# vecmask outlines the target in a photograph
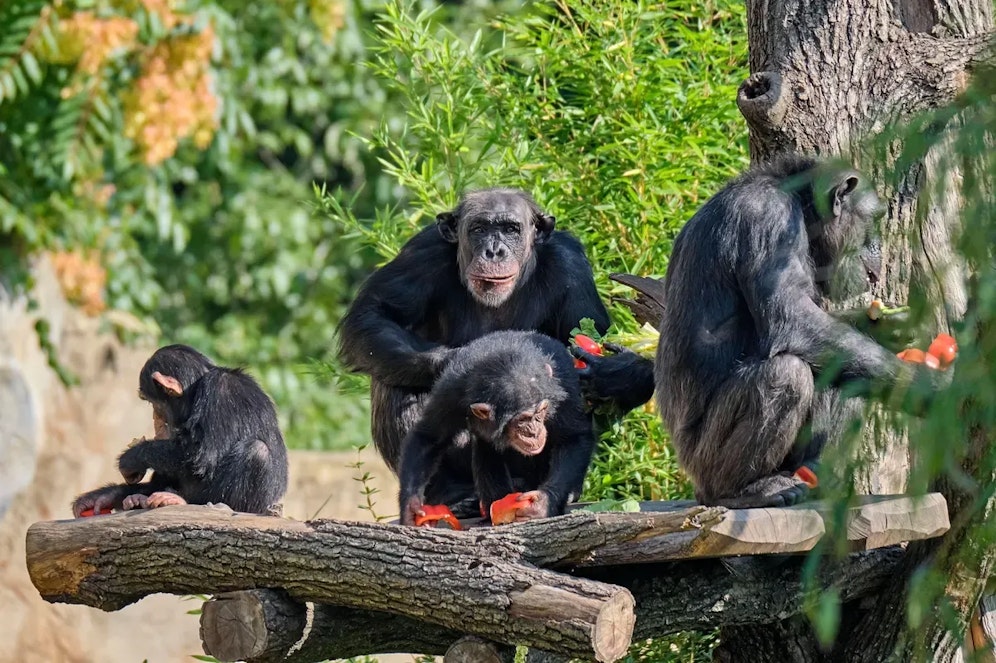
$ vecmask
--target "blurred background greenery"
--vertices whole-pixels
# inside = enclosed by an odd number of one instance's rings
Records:
[[[605,275],[613,270],[663,274],[673,234],[699,203],[746,163],[746,130],[731,100],[747,65],[743,7],[737,2],[595,3],[525,7],[519,2],[418,2],[406,12],[380,1],[319,0],[258,2],[142,0],[24,1],[0,4],[0,269],[8,286],[27,287],[26,259],[42,251],[52,254],[68,295],[126,335],[151,328],[165,342],[189,342],[224,363],[247,365],[277,402],[289,445],[300,448],[344,448],[369,440],[366,399],[356,390],[312,376],[309,363],[331,357],[336,323],[361,278],[467,187],[504,184],[526,187],[587,245],[604,296],[614,292]],[[611,484],[622,469],[637,462],[636,487],[620,490],[658,496],[672,491],[673,470],[654,415],[643,413],[595,480]],[[329,193],[316,202],[313,184]]]
[[[526,189],[586,245],[604,299],[632,294],[606,277],[614,271],[662,275],[677,229],[724,181],[747,165],[747,129],[733,101],[748,68],[744,6],[735,0],[675,0],[665,3],[468,1],[274,0],[246,3],[229,0],[18,0],[0,5],[0,282],[9,290],[30,292],[30,260],[49,254],[69,298],[125,338],[139,334],[195,345],[223,364],[248,366],[277,402],[288,444],[295,448],[338,449],[370,440],[364,380],[344,379],[333,359],[336,323],[363,277],[468,188],[504,184]],[[983,518],[993,498],[993,449],[996,282],[992,266],[994,88],[990,75],[954,106],[923,118],[906,133],[904,169],[947,135],[923,130],[963,117],[949,160],[975,163],[966,182],[961,251],[973,271],[970,314],[958,333],[966,365],[912,441],[922,460],[914,486],[946,473],[972,489],[973,508],[964,514],[976,550],[996,539],[991,519]],[[688,495],[658,418],[649,405],[609,429],[585,485],[587,499],[663,499]],[[633,659],[698,661],[707,656],[711,638],[691,635],[633,648]],[[924,574],[918,587],[920,605],[935,605],[941,581]],[[636,332],[636,324],[622,306],[612,305],[616,334]],[[980,457],[968,477],[959,465],[972,448]],[[944,193],[925,189],[924,200]]]

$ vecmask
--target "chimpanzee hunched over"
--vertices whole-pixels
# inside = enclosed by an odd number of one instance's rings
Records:
[[[541,332],[567,345],[571,331],[582,318],[592,318],[600,332],[608,328],[609,318],[596,290],[591,267],[580,242],[566,232],[555,230],[555,218],[542,210],[527,193],[512,189],[494,188],[465,193],[454,210],[437,215],[435,226],[423,229],[404,245],[395,258],[369,276],[339,326],[339,355],[346,367],[371,375],[372,433],[376,447],[394,473],[398,471],[401,441],[419,418],[431,387],[444,369],[452,350],[494,330],[525,330]],[[471,472],[462,458],[447,457],[426,491],[426,499],[433,503],[451,504],[474,496]]]
[[[237,511],[253,513],[277,513],[288,482],[288,459],[273,403],[254,379],[240,370],[216,366],[205,356],[187,345],[172,345],[159,348],[144,365],[139,375],[139,397],[152,404],[155,439],[141,439],[130,446],[121,454],[117,465],[126,483],[106,486],[80,495],[72,505],[76,517],[89,510],[152,508],[174,504],[224,504]],[[149,481],[141,482],[148,469],[153,471]]]
[[[913,381],[907,394],[925,399],[935,389],[936,372],[902,363],[893,353],[850,326],[833,318],[822,305],[827,299],[842,300],[867,290],[878,269],[872,224],[882,205],[861,175],[846,165],[787,155],[754,168],[729,183],[690,219],[676,238],[664,282],[664,311],[655,363],[624,351],[601,358],[573,349],[589,366],[581,375],[595,393],[634,405],[649,399],[655,390],[659,411],[671,435],[680,463],[692,479],[699,502],[738,508],[787,505],[805,498],[810,487],[794,473],[803,466],[813,470],[826,442],[837,440],[862,407],[859,399],[841,395],[868,395],[871,389],[886,389],[900,381]]]

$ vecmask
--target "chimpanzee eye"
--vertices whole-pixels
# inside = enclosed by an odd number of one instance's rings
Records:
[[[517,234],[520,232],[520,228],[519,224],[513,223],[507,223],[502,226],[503,232],[507,234]]]

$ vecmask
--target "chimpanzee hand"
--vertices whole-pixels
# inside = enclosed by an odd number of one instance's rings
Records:
[[[433,375],[437,377],[444,371],[456,349],[441,345],[425,353],[428,357]]]
[[[612,351],[612,355],[593,355],[576,346],[572,346],[570,350],[573,355],[587,364],[584,368],[577,368],[586,400],[593,403],[609,402],[615,404],[625,413],[644,403],[652,397],[654,388],[653,362],[619,345],[611,343],[604,343],[602,348]]]
[[[147,509],[148,507],[149,496],[143,494],[138,493],[129,495],[122,500],[122,510],[126,510]]]
[[[79,496],[75,499],[72,505],[73,516],[79,519],[84,511],[92,510],[95,514],[104,511],[108,511],[116,506],[115,503],[119,497],[115,486],[108,486],[110,487],[101,488],[90,491]]]
[[[419,498],[414,496],[409,498],[403,507],[400,514],[400,524],[410,526],[415,526],[415,521],[417,517],[424,514],[423,507],[423,501]]]
[[[121,455],[118,460],[118,469],[127,484],[134,484],[140,482],[149,468],[144,459],[145,454],[141,444],[148,442],[143,438],[136,438],[133,442]]]
[[[187,501],[179,495],[169,490],[153,492],[149,497],[145,508],[153,509],[166,506],[187,504]]]
[[[549,517],[550,513],[550,497],[544,490],[535,490],[523,493],[514,493],[492,503],[490,510],[490,515],[493,525],[507,524],[513,522],[522,522],[534,519]]]

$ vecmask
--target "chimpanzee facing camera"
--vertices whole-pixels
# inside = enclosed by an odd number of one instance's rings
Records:
[[[216,366],[201,353],[186,345],[171,345],[158,349],[140,370],[139,397],[152,404],[155,438],[137,440],[119,456],[118,467],[126,483],[111,485],[82,494],[72,503],[75,517],[91,510],[96,513],[117,509],[153,508],[175,504],[222,503],[237,511],[251,513],[277,513],[286,490],[288,478],[287,455],[273,403],[253,379],[241,370]],[[149,482],[141,482],[148,469],[153,471]]]
[[[579,241],[568,233],[555,229],[556,219],[541,208],[525,191],[496,188],[466,192],[454,210],[439,213],[434,226],[425,228],[407,242],[394,259],[373,273],[363,285],[339,327],[339,357],[347,367],[371,376],[371,423],[374,445],[393,472],[398,472],[402,441],[421,416],[429,392],[456,349],[488,333],[503,330],[529,330],[548,335],[566,347],[573,329],[584,318],[591,318],[599,332],[604,333],[610,321],[596,289],[591,266]],[[469,464],[463,456],[447,457],[425,495],[435,503],[473,502],[475,494]]]
[[[585,413],[579,381],[570,356],[561,342],[536,332],[504,331],[486,335],[454,351],[447,366],[428,396],[424,411],[402,443],[400,473],[401,524],[415,525],[425,506],[425,489],[447,454],[460,454],[472,468],[475,488],[485,514],[494,503],[516,491],[527,491],[518,500],[510,519],[519,521],[563,514],[567,504],[579,496],[596,441],[589,416]]]

